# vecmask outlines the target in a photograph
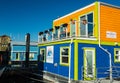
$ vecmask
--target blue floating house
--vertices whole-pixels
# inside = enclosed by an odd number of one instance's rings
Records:
[[[16,65],[20,66],[24,64],[25,60],[26,48],[26,42],[24,42],[12,41],[11,44],[11,63],[12,65]],[[37,64],[38,56],[38,51],[37,42],[30,42],[30,47],[29,60],[30,62],[28,63],[33,64]]]
[[[120,21],[120,17],[116,15],[120,15],[120,7],[105,3],[101,2],[95,2],[85,7],[79,9],[71,13],[54,20],[53,23],[53,28],[47,31],[39,33],[38,42],[39,51],[38,52],[41,56],[41,57],[40,61],[43,62],[43,71],[48,74],[52,76],[64,78],[77,81],[80,80],[95,80],[101,78],[107,78],[112,79],[116,77],[116,78],[120,76],[119,73],[115,73],[119,71],[120,71]]]

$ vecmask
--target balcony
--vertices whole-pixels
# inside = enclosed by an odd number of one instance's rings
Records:
[[[70,22],[71,23],[66,23],[62,24],[59,26],[54,26],[54,28],[47,30],[43,32],[40,32],[38,36],[38,43],[52,42],[59,41],[67,40],[71,39],[75,39],[90,40],[96,40],[96,39],[94,35],[94,32],[95,28],[94,30],[94,25],[93,21],[89,22],[89,20],[87,21],[85,17],[83,17],[85,18],[81,17],[81,21],[72,20],[72,18]],[[79,23],[80,25],[78,28]]]
[[[75,33],[73,33],[73,35],[69,32],[60,32],[59,34],[51,33],[53,32],[45,33],[40,32],[43,34],[38,35],[38,42],[39,44],[43,43],[47,43],[54,42],[67,40],[76,39],[85,40],[89,40],[93,41],[94,40],[98,40],[93,36],[87,36],[83,35],[83,36],[78,35]]]

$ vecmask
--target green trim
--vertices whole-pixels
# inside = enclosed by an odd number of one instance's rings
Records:
[[[120,63],[120,60],[116,60],[115,58],[117,49],[119,52],[120,50],[120,48],[114,48],[114,62],[116,63]]]
[[[84,67],[84,71],[83,69],[84,73],[84,74],[83,77],[84,75],[84,80],[95,80],[96,78],[96,49],[94,48],[87,47],[89,48],[85,47],[87,48],[83,48],[84,52],[84,65],[83,63]],[[87,67],[86,69],[87,65],[86,61],[87,63],[86,58],[86,53],[87,49],[89,51],[93,51],[94,53],[93,57],[94,61],[93,66],[94,64],[94,77],[93,78],[89,77],[86,76],[87,72],[86,71]]]
[[[95,28],[94,26],[95,30],[95,34],[94,34],[97,39],[99,35],[98,36],[99,31],[98,28],[99,26],[98,19],[99,21],[98,17],[99,19],[98,15],[99,17],[98,10],[99,4],[98,3],[100,2],[96,1],[95,4],[95,11],[94,18]]]
[[[71,39],[68,39],[64,40],[54,41],[42,43],[38,44],[38,46],[47,46],[59,44],[64,44],[72,42],[71,41]],[[97,37],[95,40],[91,40],[83,39],[74,39],[74,41],[76,41],[80,43],[93,44],[99,44]],[[105,42],[101,41],[101,45],[107,45],[116,46],[116,42]],[[120,46],[120,42],[117,42],[117,46]],[[90,38],[89,37],[89,39],[90,39]]]
[[[39,60],[42,62],[46,62],[46,49],[44,48],[40,48],[40,53],[42,49],[43,51],[44,49],[44,60]]]
[[[98,41],[96,40],[89,40],[85,39],[87,40],[82,39],[78,39],[80,40],[76,40],[80,43],[84,43],[91,44],[98,44]]]
[[[78,80],[78,41],[76,39],[74,42],[74,80]]]
[[[63,44],[70,43],[71,41],[71,39],[68,39],[66,40],[54,41],[42,43],[38,44],[38,46],[46,46],[50,45]],[[98,44],[98,40],[93,40],[81,39],[74,39],[75,42],[75,40],[78,41],[79,43],[83,43],[94,44]],[[90,39],[90,38],[89,37],[89,39]]]
[[[69,65],[70,59],[69,61],[70,53],[70,47],[68,46],[63,46],[61,47],[60,48],[60,65],[65,66],[69,66]],[[68,54],[68,63],[62,63],[62,56],[61,52],[63,48],[68,48],[69,52],[68,50],[69,53]]]
[[[56,39],[56,41],[44,42],[37,45],[39,46],[46,46],[50,45],[63,44],[70,43],[71,41],[71,39],[67,39],[65,40],[61,40],[57,41]]]
[[[116,46],[116,42],[101,42],[101,45],[107,45]],[[117,42],[117,46],[120,46],[120,42]]]

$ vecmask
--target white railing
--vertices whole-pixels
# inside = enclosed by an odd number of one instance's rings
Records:
[[[96,40],[96,38],[92,36],[88,37],[84,36],[70,36],[70,32],[69,34],[68,32],[66,36],[66,32],[65,34],[60,34],[59,38],[58,36],[55,35],[57,34],[52,34],[49,36],[45,37],[41,36],[41,38],[39,35],[38,39],[38,43],[52,42],[57,41],[67,40],[71,39],[75,39],[88,40]]]
[[[97,68],[96,69],[96,79],[92,78],[94,79],[91,78],[91,80],[94,80],[94,83],[103,83],[100,81],[106,80],[110,80],[110,75],[109,77],[110,73],[109,67],[99,67]],[[113,81],[120,81],[120,66],[112,66],[112,73],[113,83],[115,82]],[[81,75],[81,79],[84,80],[84,76],[88,77],[89,78],[90,78],[88,74],[87,76],[86,70],[84,73],[84,67],[81,67],[81,73],[82,71]],[[93,77],[94,77],[94,76],[93,75]]]

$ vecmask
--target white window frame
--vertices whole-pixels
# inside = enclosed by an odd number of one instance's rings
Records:
[[[77,36],[77,24],[76,20],[72,20],[75,22],[75,36]],[[70,35],[72,38],[72,25],[71,27],[72,22],[70,22]]]
[[[80,31],[79,29],[80,35],[81,36],[85,37],[83,36],[88,37],[94,37],[94,12],[93,11],[82,15],[79,17],[79,20],[80,24],[79,22]],[[81,28],[81,19],[80,18],[84,16],[85,16],[86,20],[89,20],[87,19],[87,15],[88,15],[92,13],[93,15],[93,23],[88,22],[85,26],[86,28],[85,34],[86,33],[85,35],[81,35],[81,30],[80,32]],[[93,24],[93,36],[89,36],[88,33],[88,23],[91,24]]]

